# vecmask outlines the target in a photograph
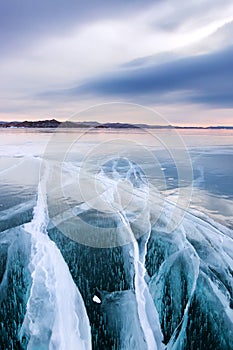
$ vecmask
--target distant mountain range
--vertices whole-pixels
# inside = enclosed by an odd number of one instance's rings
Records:
[[[160,129],[174,129],[172,128],[179,129],[222,129],[233,130],[233,126],[210,126],[206,127],[198,126],[183,126],[161,125],[135,124],[123,123],[99,123],[94,121],[88,122],[87,121],[81,122],[71,122],[69,121],[61,122],[54,119],[49,120],[29,121],[18,122],[16,121],[8,122],[0,121],[0,127],[3,128],[55,128],[59,127],[66,128],[86,128],[109,129],[124,129],[137,128]]]

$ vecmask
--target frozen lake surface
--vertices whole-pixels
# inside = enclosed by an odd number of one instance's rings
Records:
[[[168,130],[100,130],[0,129],[0,349],[35,349],[152,350],[161,349],[194,350],[199,349],[228,350],[233,348],[233,139],[233,130],[181,130],[178,144],[174,133]]]

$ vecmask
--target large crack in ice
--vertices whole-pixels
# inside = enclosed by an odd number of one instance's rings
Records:
[[[24,229],[31,234],[31,261],[30,268],[32,280],[32,285],[27,305],[27,310],[21,330],[21,340],[25,337],[28,339],[28,349],[43,348],[65,350],[70,349],[91,350],[91,335],[90,326],[85,307],[82,297],[70,274],[69,269],[55,243],[51,241],[47,234],[48,217],[47,206],[44,199],[48,169],[46,169],[45,173],[38,186],[38,196],[32,221],[24,225]]]
[[[144,335],[148,350],[153,349],[155,350],[163,348],[162,343],[162,334],[160,330],[159,319],[158,321],[156,334],[153,333],[151,324],[147,314],[147,308],[146,306],[147,300],[150,296],[149,294],[148,287],[145,280],[146,271],[145,266],[145,257],[146,249],[144,249],[143,261],[140,260],[138,243],[135,238],[134,234],[126,217],[119,211],[119,215],[129,234],[131,238],[132,242],[132,250],[134,266],[135,273],[134,280],[135,293],[137,302],[139,320]],[[145,244],[146,248],[148,237]],[[149,232],[147,236],[149,237]]]
[[[146,344],[146,348],[149,350],[159,350],[165,348],[162,342],[163,338],[161,330],[157,311],[153,302],[145,279],[146,273],[145,262],[145,258],[147,251],[147,245],[150,234],[150,223],[149,210],[145,210],[147,216],[143,218],[148,224],[147,233],[143,234],[141,251],[139,251],[139,244],[135,236],[122,203],[121,193],[124,194],[128,190],[128,186],[123,186],[123,192],[119,193],[118,185],[121,180],[119,175],[116,171],[116,165],[113,161],[113,173],[112,171],[113,180],[106,177],[102,170],[97,179],[102,183],[104,190],[100,196],[100,198],[107,202],[112,209],[118,214],[123,225],[124,226],[129,237],[127,240],[130,244],[129,253],[132,257],[134,269],[134,287],[136,299],[139,323],[143,333],[143,337]],[[143,202],[147,194],[146,187],[143,181],[139,178],[134,165],[130,162],[130,167],[126,175],[127,180],[129,180],[133,174],[133,180],[135,181],[139,179],[142,182],[134,193],[135,198],[139,193],[142,197]]]

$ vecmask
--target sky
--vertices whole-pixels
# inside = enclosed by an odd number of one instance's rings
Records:
[[[186,3],[180,0],[157,0],[153,1],[129,0],[97,0],[85,2],[77,0],[42,0],[38,1],[26,0],[0,1],[0,120],[4,121],[50,119],[67,120],[75,113],[95,105],[117,102],[141,105],[155,110],[170,123],[176,125],[233,125],[233,0],[191,0]],[[142,114],[129,113],[129,108],[117,108],[117,113],[98,115],[95,119],[102,122],[124,120],[124,114],[127,113],[127,122],[148,122]]]

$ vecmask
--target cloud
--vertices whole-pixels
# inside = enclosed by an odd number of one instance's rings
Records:
[[[66,91],[66,95],[70,95],[75,96],[89,94],[115,97],[120,98],[128,98],[132,101],[168,102],[166,103],[185,102],[189,101],[191,102],[207,104],[217,107],[224,107],[228,108],[233,107],[233,95],[232,91],[233,71],[233,45],[229,48],[209,54],[188,57],[154,65],[146,66],[142,66],[142,61],[140,67],[120,70],[113,73],[92,80],[78,87]]]
[[[232,4],[231,0],[205,0],[197,1],[192,0],[186,3],[180,0],[167,0],[163,1],[159,0],[154,1],[152,0],[143,1],[139,0],[120,0],[116,1],[112,0],[107,1],[103,0],[91,0],[85,3],[78,0],[42,0],[38,1],[24,0],[0,1],[0,39],[1,55],[12,52],[18,48],[32,45],[38,40],[42,38],[66,36],[74,28],[79,28],[85,25],[104,20],[119,19],[123,19],[128,20],[128,25],[129,31],[132,23],[131,19],[137,16],[154,32],[162,31],[170,33],[177,31],[193,29],[205,25],[214,20],[218,20],[227,16],[232,12]]]
[[[232,7],[232,0],[223,0],[220,2],[217,0],[211,0],[189,1],[185,2],[182,0],[164,0],[158,7],[158,16],[151,19],[151,24],[156,28],[160,28],[166,31],[176,31],[193,27],[203,26],[208,24],[210,20],[217,20],[224,16],[231,13]]]
[[[1,54],[14,51],[17,47],[28,46],[40,38],[45,38],[49,36],[61,36],[67,33],[75,27],[79,27],[87,23],[91,23],[94,21],[99,21],[105,19],[114,18],[120,16],[121,18],[132,12],[143,9],[154,2],[150,0],[145,3],[139,0],[129,1],[120,0],[116,2],[112,0],[107,1],[101,0],[92,0],[86,3],[78,0],[70,0],[66,1],[62,0],[42,0],[38,1],[24,0],[13,0],[9,1],[0,1],[0,40]]]
[[[36,113],[58,109],[65,111],[67,107],[88,103],[92,103],[120,99],[152,105],[156,103],[164,104],[187,103],[221,107],[232,106],[231,85],[232,73],[231,64],[228,58],[232,56],[232,50],[227,48],[231,42],[231,26],[226,25],[230,20],[232,0],[219,1],[215,0],[191,0],[187,4],[180,0],[149,1],[133,0],[121,0],[117,1],[93,0],[85,3],[78,0],[42,0],[38,1],[26,0],[0,1],[0,45],[1,49],[0,70],[1,112],[26,113],[30,110]],[[210,52],[225,47],[226,51]],[[218,37],[214,37],[218,31]]]

